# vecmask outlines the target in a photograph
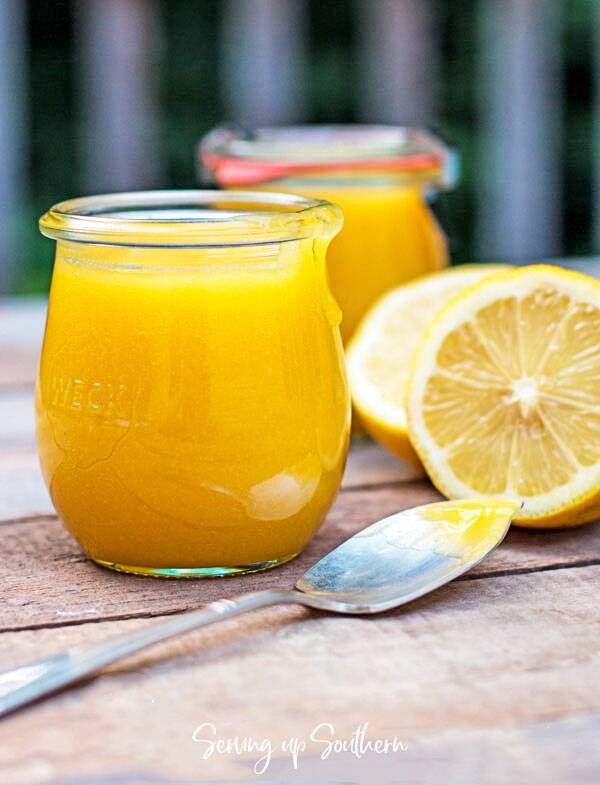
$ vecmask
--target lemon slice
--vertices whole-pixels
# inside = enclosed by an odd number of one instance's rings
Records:
[[[414,355],[408,386],[407,407],[410,437],[435,486],[449,498],[489,495],[522,499],[525,505],[514,521],[529,526],[565,526],[583,523],[600,515],[600,281],[578,273],[540,264],[496,275],[456,296],[434,319],[426,330]]]
[[[510,269],[509,265],[484,265],[475,264],[458,266],[420,278],[396,288],[380,298],[364,318],[346,350],[346,358],[354,405],[366,430],[392,453],[416,466],[421,465],[409,441],[405,408],[406,383],[412,354],[426,326],[439,309],[460,291],[492,274]]]

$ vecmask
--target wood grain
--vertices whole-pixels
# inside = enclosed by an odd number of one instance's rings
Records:
[[[13,449],[5,451],[0,450],[0,523],[7,520],[18,520],[54,514],[52,505],[41,476],[36,453],[31,449]]]
[[[309,566],[342,541],[372,521],[402,509],[435,500],[438,496],[427,482],[350,492],[341,493],[324,526],[302,555],[292,562],[275,570],[255,575],[197,582],[178,582],[122,575],[98,567],[86,560],[78,546],[54,517],[24,522],[0,524],[3,558],[0,568],[0,593],[7,598],[0,608],[0,630],[71,624],[102,619],[157,615],[185,610],[224,597],[261,589],[290,587]],[[569,529],[547,532],[513,529],[501,547],[465,577],[546,569],[600,563],[600,521],[578,530]]]
[[[393,456],[376,444],[365,438],[355,438],[352,443],[342,483],[342,488],[366,488],[386,484],[403,483],[425,480],[424,472],[416,469]]]
[[[600,715],[531,723],[515,723],[493,728],[445,730],[417,738],[398,756],[367,755],[361,761],[349,755],[323,760],[316,754],[304,756],[302,763],[302,772],[290,773],[289,759],[279,758],[270,766],[273,777],[279,775],[286,783],[319,781],[328,777],[328,781],[396,785],[400,782],[412,785],[430,785],[435,782],[450,785],[504,785],[508,783],[535,785],[572,782],[578,785],[597,785],[597,774],[600,758],[600,751],[597,741],[600,730]]]
[[[35,379],[37,364],[43,333],[46,308],[45,300],[38,298],[22,298],[18,300],[0,300],[0,388],[32,385]]]
[[[323,783],[486,785],[564,783],[570,785],[596,785],[600,780],[600,706],[599,655],[600,521],[578,529],[549,532],[513,529],[497,551],[465,577],[398,611],[371,618],[332,617],[296,608],[274,608],[175,640],[121,664],[86,685],[0,722],[0,782],[5,785],[150,785],[201,782]],[[152,619],[245,591],[288,586],[321,555],[370,522],[398,510],[439,498],[428,482],[369,442],[356,442],[350,454],[342,491],[322,530],[299,559],[277,570],[245,578],[192,582],[162,581],[115,574],[90,564],[56,518],[39,473],[33,433],[33,385],[44,320],[44,302],[0,302],[0,596],[0,669],[152,623]],[[251,736],[279,741],[289,735],[306,738],[318,722],[332,723],[337,738],[348,738],[359,724],[369,722],[369,738],[399,736],[409,748],[389,756],[337,756],[323,762],[314,743],[304,753],[297,771],[277,749],[268,771],[260,777],[251,772],[256,756],[223,755],[206,760],[191,737],[198,724],[214,722],[220,737]]]
[[[493,766],[523,756],[521,770],[534,770],[553,752],[546,749],[549,741],[566,755],[576,749],[570,734],[545,734],[544,726],[567,717],[582,723],[588,742],[598,720],[585,724],[600,706],[598,634],[600,607],[589,599],[598,591],[600,566],[456,582],[398,611],[371,618],[325,616],[298,609],[272,609],[172,641],[124,663],[89,684],[6,719],[0,726],[0,765],[4,785],[26,782],[63,783],[72,775],[82,782],[158,782],[254,779],[248,757],[221,756],[203,762],[200,749],[190,738],[199,723],[214,722],[219,736],[247,735],[279,741],[290,735],[306,737],[317,723],[332,722],[337,737],[347,738],[360,723],[369,722],[369,736],[399,736],[412,751],[411,770],[432,776],[440,738],[451,732],[459,739],[495,737]],[[4,634],[0,638],[0,666],[8,666],[79,643],[93,641],[149,623],[140,619]],[[461,785],[482,785],[486,761],[474,751],[479,770],[463,759]],[[386,762],[395,765],[395,783],[402,781],[403,752]],[[349,776],[345,781],[377,783],[371,769],[370,777]],[[598,746],[586,750],[597,774]],[[524,747],[522,727],[526,725],[537,727]],[[521,747],[502,749],[501,740],[520,740]],[[323,770],[317,766],[319,777],[309,781],[325,781]],[[452,735],[444,748],[452,755]]]
[[[0,449],[3,453],[11,449],[34,449],[34,400],[33,391],[29,386],[24,389],[0,389],[0,422],[2,426],[0,433]]]
[[[35,379],[39,352],[37,348],[16,348],[9,347],[0,349],[2,360],[0,364],[0,388],[20,388],[29,387],[34,383]]]

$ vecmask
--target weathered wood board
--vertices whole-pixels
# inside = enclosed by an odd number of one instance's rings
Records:
[[[371,618],[335,617],[293,608],[274,608],[172,641],[119,665],[80,687],[0,721],[0,782],[4,785],[147,785],[206,782],[330,783],[484,785],[561,783],[583,785],[600,783],[600,576],[600,526],[599,522],[578,529],[548,532],[513,529],[499,549],[464,578],[397,611]],[[439,498],[429,482],[370,443],[354,445],[342,490],[323,528],[303,555],[278,570],[243,578],[194,582],[160,581],[110,573],[89,563],[56,518],[37,466],[33,425],[33,382],[44,317],[42,303],[0,305],[0,670],[81,643],[103,639],[212,600],[255,589],[290,586],[309,564],[364,525],[394,511]],[[263,753],[216,754],[203,759],[209,745],[192,740],[195,729],[206,722],[214,724],[217,739],[252,737],[272,745],[268,768],[258,775],[252,769]],[[332,753],[322,760],[328,726],[323,724],[311,743],[310,734],[323,722],[332,725],[335,739],[346,740],[367,722],[367,739],[398,738],[404,747],[388,754]],[[289,736],[306,743],[294,770],[292,754],[280,746]]]

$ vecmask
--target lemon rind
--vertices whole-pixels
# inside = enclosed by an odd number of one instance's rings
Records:
[[[592,303],[600,308],[600,281],[581,273],[550,265],[534,265],[492,275],[464,289],[443,306],[425,330],[414,353],[408,378],[406,406],[410,440],[433,483],[448,498],[472,498],[481,495],[481,491],[474,490],[458,479],[450,467],[443,464],[438,456],[442,451],[429,436],[424,424],[420,405],[426,382],[436,365],[437,352],[446,336],[486,306],[502,298],[516,293],[523,298],[546,280],[554,287],[558,278],[561,282],[561,291],[575,300]],[[584,511],[600,498],[600,461],[589,467],[582,467],[572,479],[548,493],[529,497],[517,494],[508,489],[502,493],[504,497],[524,500],[526,508],[514,521],[525,525],[554,526],[563,525],[576,516],[571,525],[583,523],[597,515],[591,510],[588,518]],[[556,503],[549,505],[543,501],[556,496]],[[444,467],[442,472],[438,467],[441,463]]]

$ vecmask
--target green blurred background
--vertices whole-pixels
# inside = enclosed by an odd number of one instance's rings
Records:
[[[435,55],[433,110],[423,120],[459,149],[463,165],[459,188],[440,197],[436,205],[450,237],[455,262],[543,253],[586,254],[595,252],[600,231],[596,219],[596,181],[600,176],[594,153],[598,127],[597,90],[599,5],[591,0],[571,0],[566,4],[550,0],[433,0],[427,3],[429,45],[422,51],[425,59]],[[38,235],[37,218],[53,202],[92,191],[93,187],[84,159],[81,78],[85,49],[79,40],[81,7],[98,0],[44,1],[23,2],[24,37],[13,45],[23,47],[24,76],[20,89],[25,92],[23,142],[24,186],[18,207],[14,267],[8,291],[39,292],[48,288],[53,252],[52,243]],[[198,139],[216,123],[232,118],[232,102],[224,99],[229,62],[237,56],[224,30],[232,14],[242,10],[247,24],[253,25],[251,13],[239,4],[260,4],[260,0],[159,0],[142,4],[141,12],[155,15],[154,47],[148,56],[158,109],[158,181],[148,185],[183,188],[196,186],[195,149]],[[305,122],[341,123],[370,120],[359,86],[363,77],[365,11],[356,0],[296,0],[302,3],[303,35],[302,105],[294,117]],[[481,218],[491,188],[502,179],[504,160],[523,145],[523,187],[527,187],[529,161],[542,168],[552,166],[554,180],[543,180],[539,195],[534,189],[518,198],[556,203],[558,207],[530,220],[548,222],[548,239],[529,249],[526,242],[504,248],[496,241],[486,246],[487,218]],[[508,166],[511,180],[495,198],[500,210],[521,175],[518,156]],[[371,119],[389,121],[415,120],[396,106],[394,116]],[[122,0],[122,10],[140,12],[139,0]],[[527,70],[534,80],[519,87],[518,74]],[[502,32],[498,32],[499,15],[512,14]],[[513,100],[519,108],[515,122],[506,109]],[[507,122],[506,134],[494,127],[498,116]],[[234,61],[232,68],[252,68],[252,63]],[[540,117],[539,91],[545,91],[542,106],[547,116]],[[393,84],[396,75],[390,71],[386,78]],[[546,143],[552,153],[543,158]],[[526,115],[531,94],[531,116]],[[93,91],[93,77],[86,88]]]

